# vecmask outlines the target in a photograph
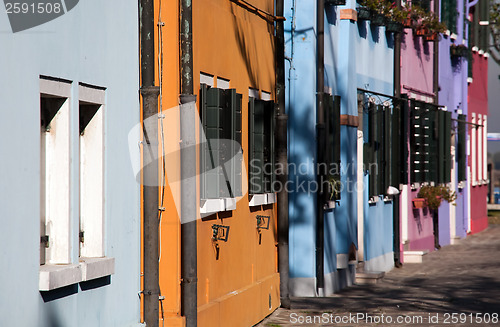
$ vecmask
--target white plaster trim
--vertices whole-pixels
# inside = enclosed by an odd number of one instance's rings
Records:
[[[401,206],[401,234],[402,232],[401,239],[402,237],[401,242],[404,243],[408,241],[408,208],[409,210],[408,202],[409,204],[408,197],[408,185],[403,185],[401,189],[401,203],[400,208]]]
[[[267,204],[271,204],[276,203],[276,194],[274,193],[267,193]]]
[[[236,202],[237,202],[236,198],[225,198],[225,210],[227,211],[231,210],[235,210],[236,208]]]
[[[257,99],[259,98],[259,91],[258,89],[250,88],[249,89],[249,95],[248,93],[249,97],[251,97]]]
[[[364,269],[365,271],[376,272],[380,272],[381,271],[386,272],[391,270],[394,266],[394,254],[392,251],[377,257],[364,262]]]
[[[41,78],[39,83],[40,91],[41,94],[51,95],[60,97],[69,98],[71,95],[71,83],[49,80]]]
[[[82,277],[82,281],[86,281],[102,277],[111,275],[115,273],[115,258],[110,257],[94,258],[87,258],[81,257],[80,260],[81,271]]]
[[[216,87],[220,89],[229,89],[230,87],[230,81],[226,79],[218,77],[217,78],[217,85]]]
[[[103,90],[93,88],[80,85],[79,86],[79,100],[85,102],[103,105],[105,102],[105,91]]]
[[[426,250],[422,251],[404,251],[403,253],[404,263],[422,263],[423,261],[423,256],[427,254],[429,252]]]
[[[477,46],[473,46],[472,49],[473,52],[477,52],[479,49]]]
[[[261,99],[266,101],[270,101],[271,99],[271,93],[263,91],[261,91]]]
[[[215,86],[214,85],[214,76],[209,74],[203,73],[201,71],[200,76],[200,84],[205,84],[211,87]]]
[[[203,199],[201,200],[200,213],[206,214],[209,213],[214,213],[222,211],[226,210],[225,209],[225,203],[224,199]]]
[[[297,278],[290,278],[289,281],[290,291],[290,295],[297,297],[317,297],[316,290],[316,277],[299,277]]]
[[[348,268],[348,260],[349,256],[350,255],[341,253],[336,255],[337,259],[337,269],[344,269]]]
[[[473,83],[473,78],[472,77],[468,77],[467,79],[467,83]]]
[[[249,202],[249,206],[256,206],[263,205],[267,204],[267,194],[253,194],[255,195],[250,195],[251,198]]]
[[[39,273],[39,291],[49,291],[58,288],[78,283],[82,281],[81,265],[77,264],[69,264],[65,265],[44,265],[40,266]]]
[[[364,160],[363,155],[363,131],[358,129],[357,134],[357,163],[358,167],[357,174],[357,216],[358,248],[358,259],[363,261],[364,255],[364,173],[363,164]]]

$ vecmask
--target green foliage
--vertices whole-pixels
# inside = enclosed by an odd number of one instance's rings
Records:
[[[444,200],[451,204],[457,197],[456,192],[452,191],[449,187],[442,185],[435,186],[425,185],[419,190],[418,197],[426,199],[427,204],[430,209],[438,210],[442,200]],[[454,202],[453,205],[457,205]]]
[[[489,25],[493,43],[492,46],[496,50],[497,54],[491,52],[492,57],[500,66],[500,57],[498,54],[500,54],[500,3],[492,1],[490,6],[490,10],[489,14],[490,16]]]
[[[403,24],[407,19],[411,19],[413,28],[421,27],[426,28],[430,34],[441,33],[446,32],[447,28],[445,24],[439,20],[439,17],[434,13],[424,9],[417,5],[398,7],[392,2],[385,0],[361,0],[360,4],[376,14],[382,15],[393,21]]]

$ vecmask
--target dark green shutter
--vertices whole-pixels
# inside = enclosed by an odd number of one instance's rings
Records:
[[[400,152],[400,158],[401,170],[400,181],[404,184],[408,184],[408,163],[410,154],[409,151],[409,145],[407,141],[409,137],[409,130],[410,108],[410,103],[406,97],[404,94],[401,102],[401,106],[400,129],[401,133]]]
[[[236,93],[236,89],[231,89],[227,90],[223,90],[225,102],[224,111],[224,138],[226,139],[223,144],[227,145],[224,153],[225,157],[223,161],[225,163],[231,160],[231,165],[226,164],[224,168],[230,171],[226,171],[227,178],[226,182],[227,186],[225,192],[230,194],[225,194],[222,197],[228,196],[232,198],[237,196],[241,196],[241,166],[242,162],[241,141],[241,94]]]
[[[264,168],[263,166],[264,174],[264,192],[269,193],[273,192],[272,188],[275,176],[274,172],[275,170],[275,155],[274,150],[275,146],[274,141],[274,133],[275,121],[274,117],[275,107],[275,103],[272,101],[264,101],[264,113],[263,111],[264,119]]]
[[[377,195],[385,194],[385,188],[384,190],[385,180],[385,170],[384,139],[384,128],[385,130],[384,121],[384,110],[382,105],[378,105],[376,115],[377,131],[376,138],[376,146],[375,148],[377,160],[377,187],[376,189]]]
[[[426,114],[428,126],[430,127],[426,129],[430,132],[427,138],[426,146],[427,150],[426,155],[426,171],[428,172],[425,181],[437,183],[439,174],[439,166],[438,161],[439,155],[439,122],[438,115],[439,111],[437,109],[434,105],[426,104]]]
[[[389,184],[394,187],[399,188],[400,181],[401,163],[401,155],[400,151],[401,143],[401,123],[400,119],[401,115],[401,102],[397,101],[396,100],[395,105],[392,109],[391,124],[392,127],[390,144],[391,158],[389,174]]]
[[[200,99],[202,123],[207,143],[201,143],[201,150],[200,154],[201,164],[201,181],[200,179],[201,199],[219,198],[221,191],[221,179],[222,171],[220,165],[220,153],[219,140],[223,137],[222,122],[222,112],[221,93],[219,89],[214,88],[210,88],[202,83],[200,91]]]
[[[377,191],[376,182],[376,175],[378,169],[376,159],[375,145],[376,137],[376,106],[370,102],[368,112],[368,142],[365,153],[364,153],[366,165],[365,169],[368,169],[369,175],[369,197],[376,196]],[[376,169],[374,170],[372,169],[372,165],[375,165]]]
[[[457,163],[457,169],[458,181],[466,181],[466,159],[467,161],[466,152],[466,144],[467,128],[465,123],[467,119],[466,115],[459,114],[457,118],[458,122],[457,135],[457,149],[456,153]]]
[[[264,105],[262,101],[250,97],[249,102],[249,177],[249,185],[248,185],[250,194],[258,194],[264,192],[264,176],[263,172],[264,154],[263,148],[264,142]]]
[[[341,97],[337,96],[333,97],[331,94],[324,93],[325,114],[326,126],[325,134],[327,139],[325,153],[326,153],[327,177],[328,179],[332,179],[336,181],[340,181],[340,128],[340,107]],[[340,193],[339,193],[331,200],[340,200]]]
[[[384,175],[383,194],[386,194],[388,187],[391,186],[392,156],[393,155],[391,143],[393,138],[392,135],[393,132],[391,107],[385,107],[383,112],[384,120],[384,133],[383,138],[384,160]]]
[[[456,24],[458,12],[457,9],[457,0],[442,0],[441,5],[441,21],[445,23],[448,28],[451,32],[456,34],[457,32]]]

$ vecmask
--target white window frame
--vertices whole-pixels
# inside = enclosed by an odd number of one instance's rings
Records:
[[[483,165],[482,161],[483,159],[483,139],[482,135],[483,131],[482,125],[483,121],[482,116],[483,115],[479,114],[477,116],[477,125],[478,123],[477,132],[477,180],[478,184],[482,184],[482,179],[483,171],[482,173]]]
[[[72,108],[71,103],[72,83],[49,78],[40,78],[40,97],[54,97],[66,99],[61,107],[50,123],[50,129],[45,136],[41,133],[40,147],[42,152],[49,156],[41,155],[40,165],[41,169],[40,179],[41,183],[41,202],[40,209],[41,235],[47,234],[49,238],[49,246],[44,250],[45,244],[40,243],[40,260],[45,259],[40,266],[39,273],[39,291],[50,291],[62,287],[114,274],[115,270],[115,259],[111,257],[104,257],[104,234],[101,232],[102,241],[93,248],[99,248],[100,252],[90,252],[94,257],[79,257],[78,262],[72,262],[71,249],[78,245],[79,239],[78,235],[71,235],[70,199],[70,193],[79,189],[83,184],[77,180],[70,180],[70,162],[76,158],[71,158],[71,149],[73,145],[70,136],[79,132],[79,128],[75,131],[70,123],[72,115],[77,111]],[[101,102],[104,106],[104,92],[96,97],[96,93],[79,85],[79,100],[92,103]],[[101,181],[102,191],[96,192],[104,197],[104,181]],[[51,202],[57,200],[57,211],[51,212],[54,206]],[[44,221],[47,206],[49,211],[49,221]],[[42,257],[42,251],[49,251],[48,259]],[[46,139],[55,137],[57,142],[48,143]],[[50,229],[44,230],[46,223],[50,223]],[[104,211],[102,206],[102,223],[104,224]],[[51,144],[58,144],[55,148],[51,150]],[[104,134],[100,143],[104,144]],[[104,176],[104,167],[100,175]],[[102,107],[98,110],[104,114]],[[47,185],[47,176],[50,176]],[[49,145],[49,149],[44,151]]]
[[[79,111],[91,109],[85,106],[90,106],[97,109],[92,118],[79,137],[80,193],[80,232],[83,232],[83,242],[79,239],[80,249],[80,257],[89,258],[97,258],[105,256],[105,232],[104,209],[105,196],[104,189],[104,134],[105,90],[79,85]]]
[[[487,142],[487,115],[483,115],[483,148],[483,175],[482,180],[483,178],[483,183],[486,184],[488,183],[488,167],[487,169],[488,162],[487,155],[488,157]]]
[[[231,211],[236,209],[237,198],[220,198],[216,199],[200,199],[200,213],[202,217],[214,214],[220,212]],[[219,89],[230,89],[230,80],[220,77],[216,77],[213,75],[201,72],[200,75],[200,84],[205,84],[211,87],[216,87]],[[214,81],[217,83],[214,85]]]
[[[471,113],[472,130],[471,131],[471,164],[472,182],[472,186],[476,186],[477,184],[477,172],[476,161],[477,157],[476,140],[477,129],[476,122],[476,115],[475,113]]]
[[[47,129],[40,134],[40,166],[41,170],[40,179],[40,216],[41,236],[48,235],[48,244],[40,243],[40,265],[59,264],[71,264],[70,245],[70,147],[70,119],[71,83],[41,78],[40,83],[40,99],[45,98],[57,98],[64,101],[51,121]]]

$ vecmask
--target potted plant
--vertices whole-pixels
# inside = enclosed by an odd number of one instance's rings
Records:
[[[346,0],[325,0],[325,4],[328,5],[337,6],[344,5],[346,4]]]
[[[365,7],[358,7],[357,10],[357,18],[360,20],[370,20],[371,16],[371,13],[369,9]]]
[[[420,209],[424,207],[426,203],[426,200],[423,198],[415,198],[412,200],[413,206],[416,209]]]
[[[458,45],[452,44],[450,47],[450,55],[453,57],[468,57],[468,53],[469,49],[464,45]]]
[[[437,210],[443,199],[449,203],[451,203],[456,200],[457,196],[455,192],[451,190],[448,186],[442,185],[434,186],[426,185],[419,190],[418,197],[425,199],[426,204],[430,209]]]

